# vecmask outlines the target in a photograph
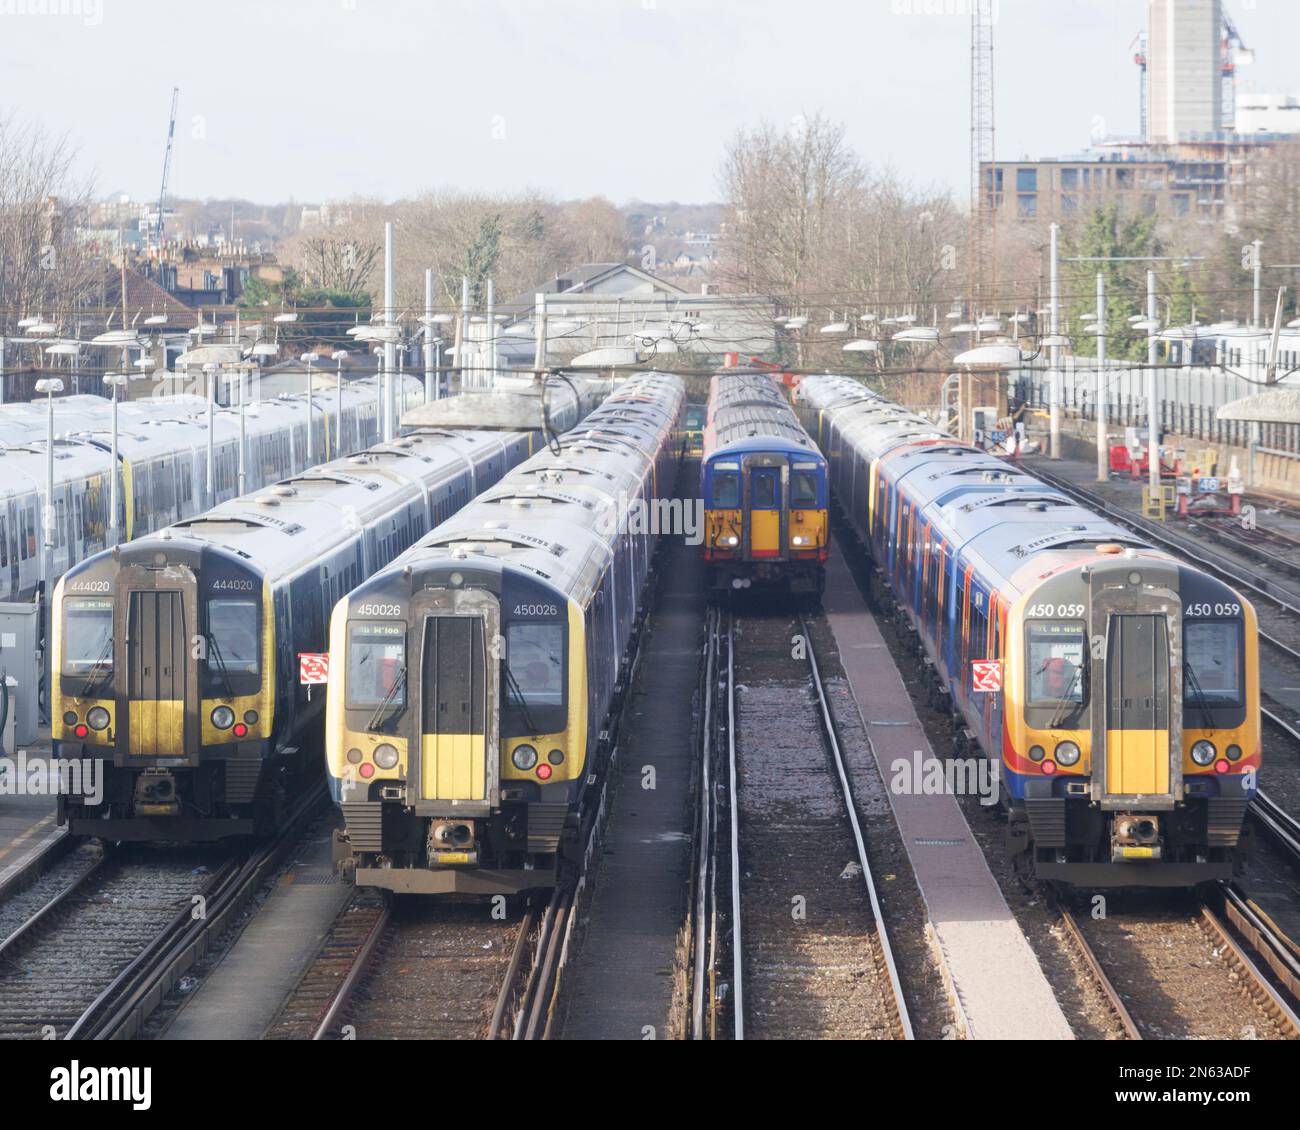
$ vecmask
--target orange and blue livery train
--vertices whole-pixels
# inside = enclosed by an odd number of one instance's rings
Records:
[[[934,703],[950,705],[956,722],[958,754],[984,756],[999,765],[998,794],[1008,819],[1008,848],[1039,877],[1077,886],[1187,886],[1230,877],[1262,758],[1257,623],[1253,606],[1230,587],[1091,512],[1025,470],[955,439],[922,417],[881,399],[846,377],[814,377],[801,383],[799,415],[826,454],[835,498],[873,560],[875,596],[917,636]]]
[[[726,368],[712,377],[701,476],[705,511],[704,554],[709,570],[709,588],[716,593],[759,587],[783,587],[792,593],[821,595],[829,540],[826,462],[799,422],[781,384],[767,372]]]

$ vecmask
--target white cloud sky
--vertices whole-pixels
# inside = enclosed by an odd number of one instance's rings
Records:
[[[123,190],[142,200],[157,192],[171,87],[182,87],[171,190],[181,196],[241,196],[264,202],[376,195],[391,199],[437,185],[505,192],[530,186],[563,197],[699,201],[717,198],[716,172],[724,142],[737,128],[820,110],[847,125],[851,142],[864,156],[919,182],[945,184],[964,200],[968,176],[968,17],[958,0],[214,0],[0,0],[0,109],[69,133],[101,191]],[[1138,131],[1138,74],[1128,45],[1145,20],[1145,0],[1000,0],[995,37],[997,151],[1002,159],[1083,150],[1097,119],[1119,135]],[[1258,61],[1240,75],[1257,90],[1287,92],[1296,84],[1293,46],[1300,41],[1300,6],[1292,0],[1229,0],[1228,9]]]

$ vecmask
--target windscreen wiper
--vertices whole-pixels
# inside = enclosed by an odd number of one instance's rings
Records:
[[[366,728],[368,732],[377,732],[382,723],[381,721],[384,713],[394,700],[399,688],[403,686],[406,678],[407,666],[404,662],[398,670],[390,687],[379,703],[367,724]]]
[[[1077,664],[1071,680],[1063,695],[1059,698],[1056,710],[1049,725],[1049,729],[1054,729],[1060,726],[1064,719],[1066,714],[1071,712],[1070,707],[1078,708],[1082,703],[1076,703],[1071,697],[1083,671],[1083,664]]]
[[[1194,700],[1201,712],[1202,718],[1206,729],[1213,733],[1215,729],[1213,717],[1207,700],[1194,669],[1190,663],[1185,660],[1183,665],[1185,677],[1188,681],[1193,693]]]
[[[87,673],[87,681],[83,689],[83,697],[90,698],[112,671],[111,659],[113,644],[113,640],[110,634],[98,656]]]
[[[530,734],[537,735],[539,731],[530,714],[527,703],[520,687],[508,664],[506,662],[503,666],[507,688],[522,712],[525,723]]]
[[[235,695],[227,666],[215,636],[210,631],[206,637],[208,642],[210,654],[216,659],[218,669],[225,687],[226,696],[233,699]]]

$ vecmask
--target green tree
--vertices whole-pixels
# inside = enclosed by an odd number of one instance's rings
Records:
[[[494,273],[501,256],[502,248],[502,213],[494,212],[482,218],[474,238],[466,249],[460,273],[469,279],[471,303],[476,306],[481,305],[486,299],[486,282]]]
[[[1109,357],[1142,360],[1146,352],[1145,336],[1131,330],[1128,315],[1145,312],[1145,273],[1149,264],[1117,260],[1163,254],[1154,216],[1121,217],[1118,205],[1113,203],[1095,209],[1073,236],[1066,239],[1062,255],[1107,261],[1066,263],[1063,271],[1068,322],[1076,337],[1074,349],[1077,355],[1096,356],[1096,337],[1079,331],[1087,324],[1080,315],[1095,312],[1096,274],[1104,275],[1107,300],[1107,349]]]

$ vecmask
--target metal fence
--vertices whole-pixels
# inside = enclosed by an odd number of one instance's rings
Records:
[[[1300,425],[1217,420],[1217,410],[1226,403],[1261,391],[1259,385],[1221,369],[1191,366],[1159,369],[1155,373],[1161,430],[1203,441],[1248,448],[1253,438],[1258,448],[1289,454],[1300,454]],[[1104,394],[1110,424],[1116,427],[1146,425],[1148,416],[1145,369],[1133,362],[1114,362],[1107,364]],[[1065,357],[1062,366],[1062,408],[1066,412],[1091,421],[1096,418],[1096,365],[1087,358]],[[1050,406],[1051,379],[1045,365],[1022,370],[1016,382],[1017,395],[1032,407],[1047,410]]]

